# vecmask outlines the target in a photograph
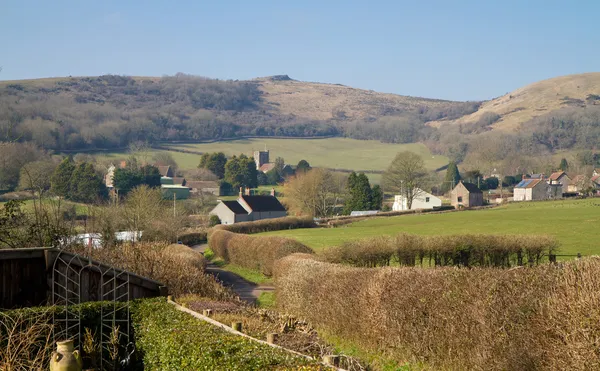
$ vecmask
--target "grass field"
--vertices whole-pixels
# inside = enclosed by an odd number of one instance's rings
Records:
[[[515,203],[493,209],[437,214],[410,215],[369,219],[339,228],[323,229],[299,229],[264,233],[270,235],[278,235],[295,238],[318,251],[327,247],[338,245],[344,241],[349,240],[382,235],[393,235],[403,232],[424,235],[441,235],[477,233],[488,234],[543,234],[555,236],[560,243],[559,254],[567,254],[600,255],[600,244],[597,239],[598,229],[600,225],[600,198],[583,200],[568,200],[528,203]]]
[[[155,150],[149,150],[149,159],[151,160],[154,155],[158,153],[164,152],[168,152],[173,158],[177,163],[181,170],[186,170],[196,168],[198,165],[200,160],[200,156],[195,154],[184,153],[171,151]],[[125,160],[129,157],[129,153],[124,151],[122,152],[103,152],[89,153],[94,156],[99,160],[108,160],[117,161],[122,159]]]
[[[238,155],[242,153],[250,156],[254,150],[264,150],[265,146],[270,152],[271,162],[277,157],[283,157],[287,163],[296,164],[303,159],[309,162],[311,166],[333,168],[357,170],[385,170],[398,152],[405,151],[415,152],[423,158],[428,169],[436,169],[448,163],[448,159],[443,156],[433,156],[425,145],[419,143],[405,144],[392,144],[369,140],[359,140],[344,138],[310,139],[259,139],[247,139],[222,142],[195,144],[183,144],[169,147],[174,148],[205,152],[221,151],[228,155]]]

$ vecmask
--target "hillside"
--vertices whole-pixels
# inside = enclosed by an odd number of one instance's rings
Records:
[[[485,114],[496,114],[501,117],[491,125],[492,129],[504,131],[514,131],[520,128],[522,123],[526,123],[535,118],[566,108],[581,108],[589,106],[600,105],[600,72],[589,73],[557,77],[537,82],[518,89],[500,97],[483,103],[476,112],[462,117],[452,123],[457,124],[472,124],[478,122]],[[444,121],[438,121],[432,124],[439,124]]]

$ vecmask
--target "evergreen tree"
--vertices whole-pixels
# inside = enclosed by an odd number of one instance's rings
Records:
[[[451,161],[448,166],[446,174],[441,189],[442,193],[446,193],[453,189],[458,183],[461,179],[457,166],[455,162]]]
[[[216,175],[219,179],[223,179],[225,176],[225,167],[227,162],[227,158],[223,152],[213,153],[204,153],[201,157],[200,162],[198,167],[207,169]]]
[[[284,172],[285,163],[284,159],[281,157],[277,157],[275,161],[275,167],[274,167],[280,176],[283,177],[284,175],[283,170]]]
[[[130,169],[126,168],[122,169],[120,168],[115,170],[113,180],[114,187],[118,190],[119,194],[124,195],[131,191],[134,188],[142,184],[144,180],[140,172],[134,169]]]
[[[281,176],[279,174],[276,170],[277,169],[272,169],[266,173],[267,178],[267,182],[266,184],[270,185],[274,185],[278,184],[281,180]]]
[[[91,203],[99,199],[104,199],[107,195],[106,188],[100,176],[96,173],[92,163],[83,162],[77,166],[71,178],[70,191],[70,199],[77,202]]]
[[[305,160],[300,160],[296,167],[296,172],[300,173],[301,172],[305,172],[311,169],[311,167],[309,163]]]
[[[560,170],[565,172],[568,171],[569,167],[569,165],[566,159],[562,157],[559,168]]]
[[[62,197],[68,198],[69,196],[71,182],[71,178],[75,169],[75,165],[71,157],[65,157],[55,170],[51,178],[51,191],[56,195]]]
[[[160,171],[157,167],[150,165],[146,165],[141,168],[139,172],[142,179],[142,183],[147,185],[152,188],[160,187],[161,183],[160,181],[161,177]]]
[[[364,173],[357,174],[353,171],[348,178],[347,185],[347,195],[345,203],[344,212],[345,214],[349,214],[353,211],[366,210],[370,210],[372,205],[372,197],[370,184],[368,179]]]
[[[371,202],[371,209],[374,210],[380,210],[382,209],[383,199],[383,192],[380,186],[381,185],[374,185],[371,191],[372,195]]]

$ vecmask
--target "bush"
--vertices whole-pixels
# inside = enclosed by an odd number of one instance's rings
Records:
[[[173,295],[196,294],[217,299],[233,299],[233,294],[218,283],[213,276],[204,273],[205,260],[200,253],[194,251],[183,245],[170,245],[163,243],[143,243],[117,245],[116,247],[89,250],[81,247],[71,247],[72,252],[85,256],[101,262],[160,282],[168,286],[169,293]]]
[[[179,235],[178,240],[182,242],[184,245],[191,246],[202,244],[207,242],[207,233],[206,231],[202,231],[200,232],[190,232]]]
[[[135,333],[136,348],[143,353],[144,370],[254,370],[277,369],[310,369],[311,364],[318,370],[318,364],[280,349],[257,343],[246,338],[235,335],[179,311],[162,299],[152,299],[138,302],[132,316]]]
[[[221,221],[217,215],[211,215],[209,219],[209,226],[212,227],[216,226],[221,224]]]
[[[539,369],[599,369],[600,363],[596,340],[600,334],[600,258],[589,258],[560,265],[542,265],[530,268],[511,269],[481,268],[466,269],[444,268],[431,269],[409,268],[357,268],[315,261],[310,256],[294,255],[277,261],[275,268],[276,301],[282,310],[307,320],[321,329],[400,363],[408,361],[434,369],[532,370]]]
[[[294,253],[303,253],[312,254],[313,252],[310,248],[293,239],[278,237],[254,237],[230,232],[223,230],[216,230],[210,235],[209,242],[209,246],[216,256],[222,258],[225,262],[232,263],[247,268],[257,270],[267,276],[271,276],[274,262],[278,259]]]
[[[516,265],[533,264],[539,264],[545,255],[553,254],[557,247],[557,243],[553,238],[546,236],[516,235],[459,235],[437,236],[421,236],[405,234],[400,234],[396,236],[384,236],[346,242],[340,246],[325,250],[322,254],[328,262],[341,263],[362,267],[388,266],[393,259],[401,265],[412,266],[416,264],[422,265],[426,259],[430,266],[462,266],[466,267],[479,266],[508,267]]]
[[[313,219],[309,217],[283,217],[279,218],[266,219],[255,221],[238,223],[227,225],[219,225],[214,228],[217,230],[225,230],[236,233],[249,234],[253,234],[281,230],[305,228],[311,228],[316,226],[316,225]]]

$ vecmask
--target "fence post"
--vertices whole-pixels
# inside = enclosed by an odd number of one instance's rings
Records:
[[[577,253],[577,259],[581,259],[582,257],[581,253]]]
[[[556,255],[554,254],[549,254],[549,261],[552,263],[556,263]]]
[[[323,363],[325,363],[327,365],[338,367],[339,367],[340,362],[339,356],[335,355],[327,355],[323,356]]]
[[[276,340],[277,342],[278,334],[276,333],[270,333],[268,334],[267,335],[267,343],[271,344],[275,344]]]
[[[238,322],[232,322],[232,324],[231,326],[235,331],[242,332],[242,322],[236,321]]]

